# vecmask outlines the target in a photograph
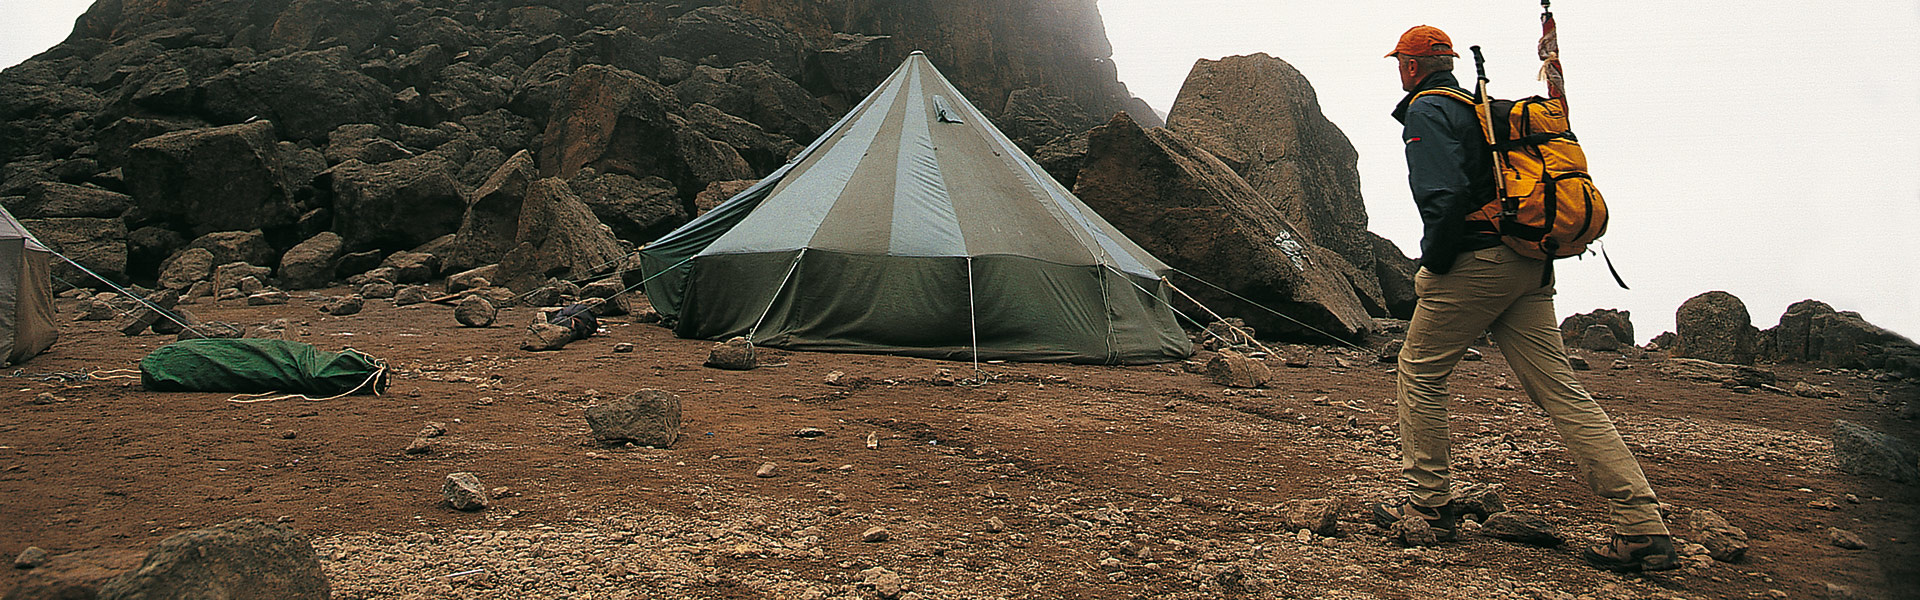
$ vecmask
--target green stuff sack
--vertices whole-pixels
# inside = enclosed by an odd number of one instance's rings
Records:
[[[153,391],[260,393],[278,392],[324,397],[352,394],[378,394],[386,387],[385,363],[350,348],[340,352],[324,352],[304,343],[273,339],[193,339],[171,343],[150,353],[140,363],[143,385]]]

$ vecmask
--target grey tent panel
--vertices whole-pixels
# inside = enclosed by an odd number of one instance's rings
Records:
[[[43,352],[58,339],[58,329],[53,319],[51,272],[52,253],[42,245],[9,213],[0,206],[0,364],[10,364],[23,362]]]

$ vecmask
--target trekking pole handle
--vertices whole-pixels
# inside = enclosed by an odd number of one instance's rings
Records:
[[[1473,55],[1478,81],[1483,82],[1489,82],[1490,80],[1487,76],[1485,66],[1485,62],[1481,47],[1477,45],[1470,46],[1470,51]]]

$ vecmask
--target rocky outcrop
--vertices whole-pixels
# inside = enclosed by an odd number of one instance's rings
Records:
[[[294,224],[300,213],[293,202],[297,183],[288,180],[287,166],[277,145],[274,124],[267,121],[167,133],[135,143],[128,152],[125,170],[127,185],[145,217],[168,224],[173,229],[195,237],[211,232],[278,228]]]
[[[1345,258],[1356,270],[1355,290],[1376,316],[1389,316],[1388,305],[1407,306],[1411,296],[1387,299],[1382,287],[1410,291],[1410,278],[1383,284],[1377,261],[1411,262],[1396,251],[1383,257],[1367,230],[1368,220],[1360,189],[1356,152],[1346,136],[1322,114],[1313,86],[1291,65],[1265,54],[1196,61],[1168,115],[1167,128],[1183,135],[1241,175],[1253,189],[1266,196],[1284,219],[1297,226],[1303,242],[1327,248]],[[1410,268],[1395,264],[1384,273],[1395,278]],[[1406,318],[1409,312],[1390,316]]]
[[[351,159],[332,168],[326,175],[333,196],[334,230],[342,236],[348,250],[355,251],[375,248],[394,249],[412,248],[457,230],[467,207],[466,198],[455,178],[457,166],[439,156],[424,155],[414,158],[371,165]]]
[[[1633,344],[1636,339],[1629,311],[1609,309],[1598,309],[1592,312],[1571,315],[1561,321],[1560,326],[1564,344],[1569,347],[1581,347],[1589,329],[1595,325],[1604,326],[1618,344]]]
[[[100,589],[100,598],[122,600],[200,597],[243,599],[327,599],[331,588],[307,535],[286,527],[249,518],[232,521],[209,528],[177,534],[162,540],[136,569],[109,582]]]
[[[1728,364],[1752,365],[1759,350],[1759,332],[1751,323],[1749,314],[1743,302],[1731,294],[1720,290],[1698,295],[1684,302],[1676,311],[1677,346],[1673,351],[1673,356],[1699,359]]]
[[[1869,323],[1856,312],[1837,311],[1825,303],[1814,300],[1803,300],[1790,306],[1781,317],[1778,325],[1762,332],[1767,358],[1775,361],[1822,364],[1848,368],[1875,368],[1898,372],[1908,377],[1920,377],[1920,346],[1909,339]]]
[[[1202,285],[1186,291],[1221,315],[1239,316],[1262,333],[1288,339],[1327,342],[1326,335],[1350,341],[1361,338],[1377,327],[1353,289],[1358,272],[1338,254],[1310,243],[1266,199],[1218,159],[1165,128],[1143,129],[1123,113],[1090,134],[1088,155],[1073,192],[1135,242],[1166,263],[1233,292],[1227,294]]]

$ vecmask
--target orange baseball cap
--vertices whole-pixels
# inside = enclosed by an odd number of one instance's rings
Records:
[[[1448,35],[1440,29],[1426,25],[1417,25],[1403,33],[1394,49],[1385,57],[1393,57],[1397,55],[1418,56],[1448,56],[1459,57],[1457,53],[1451,50],[1452,43]],[[1445,45],[1449,49],[1441,50],[1434,46]]]

